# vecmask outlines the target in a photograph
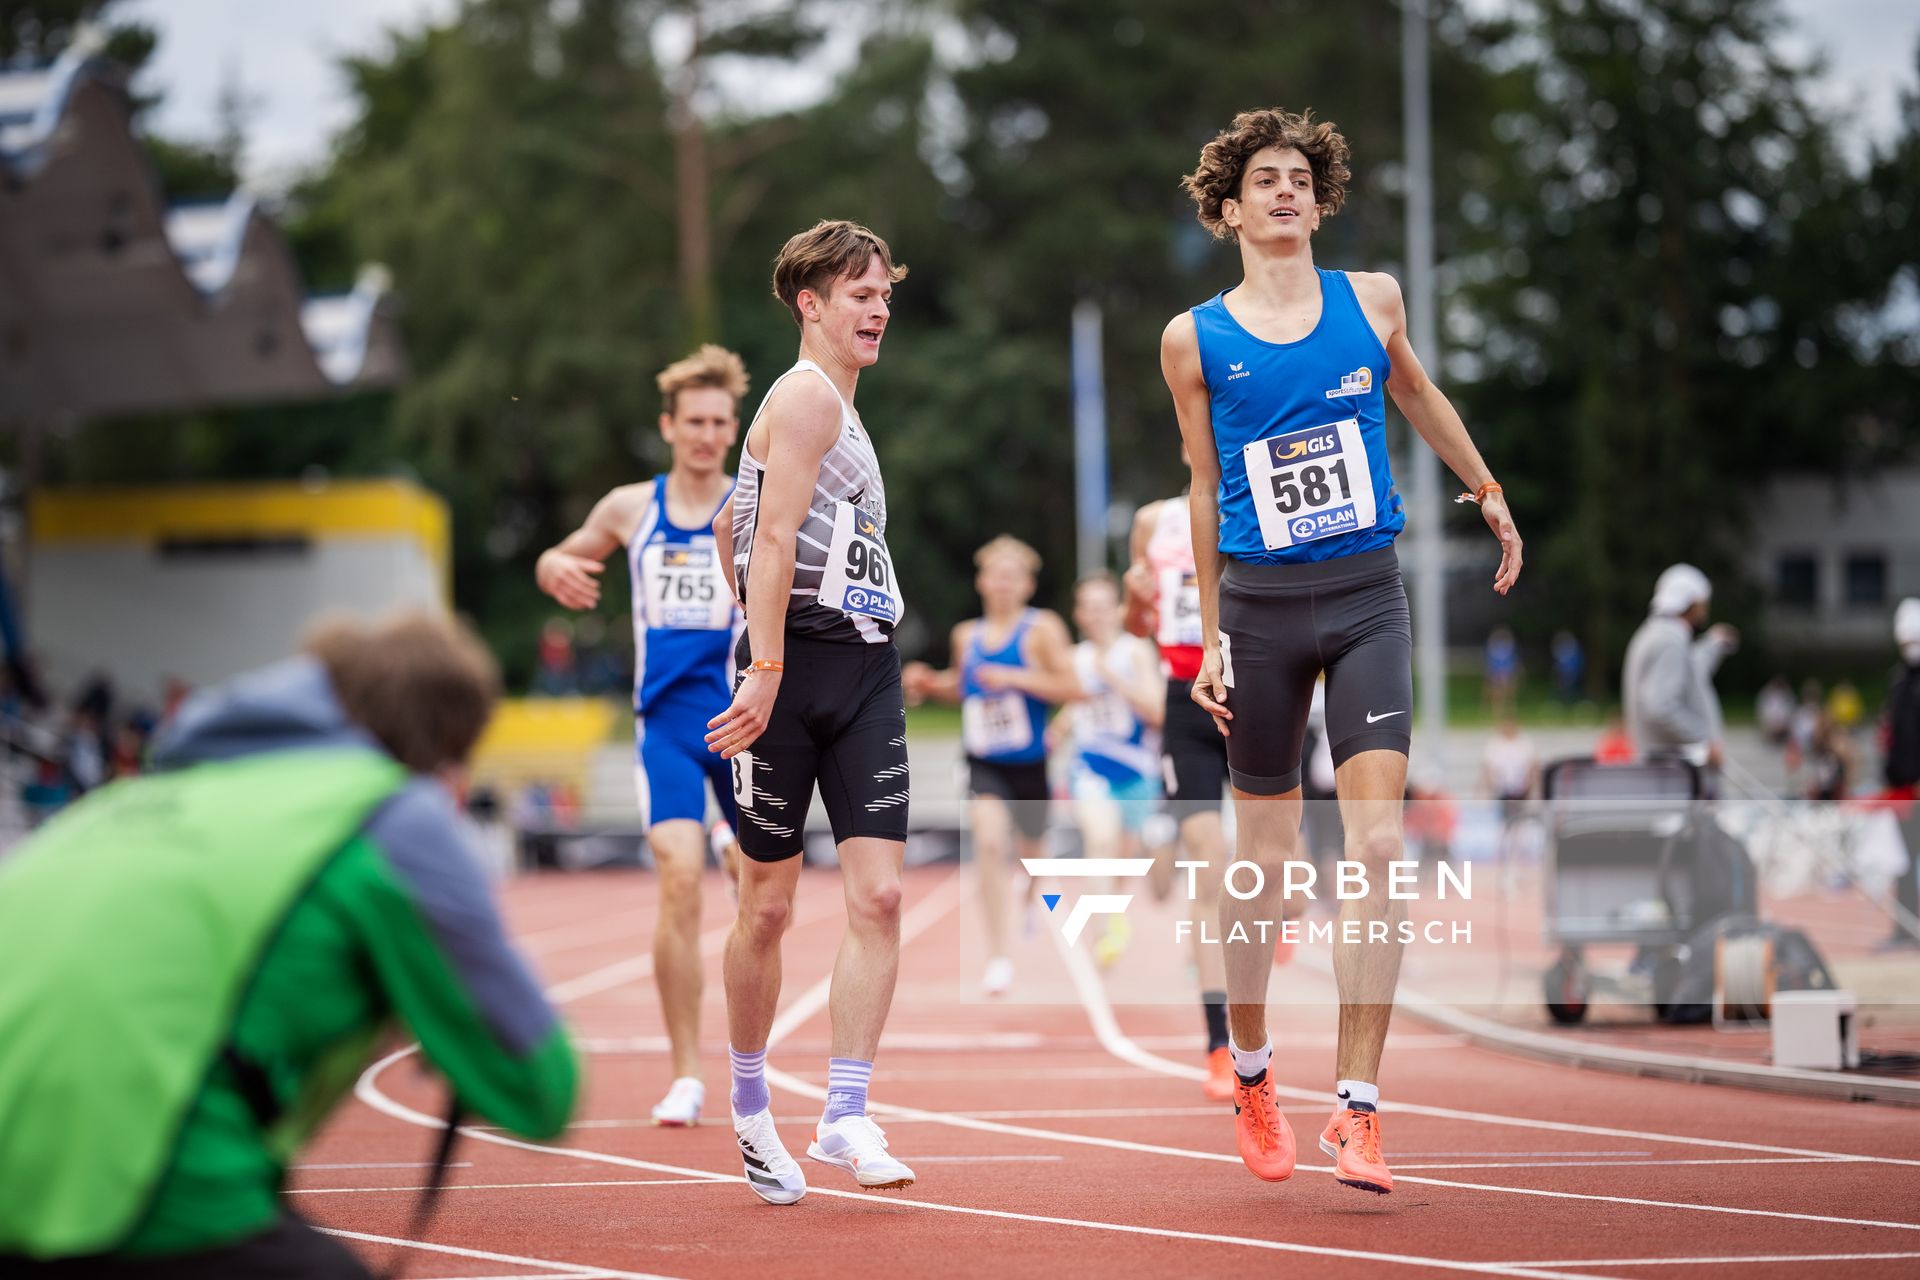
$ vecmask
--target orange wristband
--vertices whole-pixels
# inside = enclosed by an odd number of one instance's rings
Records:
[[[758,671],[779,672],[784,672],[784,662],[780,660],[768,659],[760,659],[752,662],[747,669],[749,673]]]
[[[1504,493],[1503,486],[1495,480],[1488,480],[1472,493],[1463,493],[1457,496],[1455,500],[1456,504],[1467,503],[1480,504],[1489,493]]]

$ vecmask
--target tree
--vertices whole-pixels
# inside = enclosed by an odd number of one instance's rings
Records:
[[[1778,53],[1783,20],[1773,0],[1543,0],[1527,8],[1492,56],[1504,65],[1488,121],[1499,146],[1494,164],[1464,197],[1462,251],[1445,266],[1455,289],[1447,323],[1472,421],[1482,424],[1522,526],[1533,534],[1529,594],[1540,629],[1577,617],[1598,671],[1611,673],[1662,566],[1686,558],[1706,568],[1741,607],[1739,532],[1760,481],[1786,468],[1835,467],[1868,455],[1880,434],[1888,375],[1845,342],[1845,317],[1875,285],[1865,263],[1871,230],[1828,123],[1807,104],[1806,75]]]

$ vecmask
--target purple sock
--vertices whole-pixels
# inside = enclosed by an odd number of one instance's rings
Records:
[[[830,1057],[828,1091],[823,1123],[830,1124],[846,1116],[865,1115],[867,1106],[867,1093],[873,1069],[873,1062]]]
[[[729,1046],[731,1069],[731,1106],[736,1115],[747,1116],[768,1109],[770,1105],[770,1096],[764,1077],[766,1049],[744,1054]]]

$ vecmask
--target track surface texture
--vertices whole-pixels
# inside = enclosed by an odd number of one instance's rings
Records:
[[[744,1185],[727,1118],[724,1025],[718,956],[732,909],[716,875],[708,880],[702,944],[709,958],[702,1050],[710,1096],[706,1122],[689,1131],[654,1128],[646,1116],[670,1080],[648,953],[655,880],[634,871],[527,877],[503,888],[510,924],[580,1036],[589,1075],[574,1129],[545,1145],[476,1127],[461,1141],[438,1212],[423,1238],[407,1235],[445,1097],[405,1044],[393,1044],[293,1172],[292,1203],[382,1268],[402,1260],[408,1277],[713,1277],[1166,1275],[1699,1277],[1920,1276],[1920,1112],[1606,1075],[1504,1058],[1400,1015],[1382,1067],[1383,1127],[1395,1192],[1382,1198],[1339,1186],[1314,1141],[1331,1108],[1335,1004],[1325,971],[1294,963],[1274,978],[1325,992],[1274,1007],[1275,1074],[1302,1153],[1299,1170],[1284,1184],[1258,1182],[1235,1156],[1231,1109],[1201,1097],[1202,1023],[1196,1006],[1109,1006],[1092,964],[1039,927],[1021,963],[1072,977],[1075,1003],[984,1003],[962,965],[962,883],[951,866],[909,870],[900,984],[873,1083],[872,1110],[919,1179],[909,1190],[871,1194],[803,1155],[823,1095],[829,1046],[825,988],[844,920],[837,872],[807,870],[785,952],[785,992],[769,1058],[776,1118],[811,1187],[798,1206],[766,1206]]]

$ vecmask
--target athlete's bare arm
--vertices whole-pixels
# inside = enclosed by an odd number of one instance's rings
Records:
[[[538,587],[565,607],[580,610],[593,609],[599,603],[600,583],[597,576],[603,571],[605,558],[624,544],[636,528],[652,488],[652,481],[616,487],[595,504],[583,525],[538,558],[535,574]]]
[[[1124,628],[1132,635],[1151,638],[1157,627],[1157,599],[1158,587],[1147,559],[1147,550],[1165,499],[1144,504],[1136,513],[1130,535],[1130,562],[1123,579]]]
[[[1493,478],[1453,405],[1426,373],[1408,338],[1405,304],[1399,285],[1389,274],[1349,272],[1349,276],[1366,315],[1386,347],[1392,369],[1386,386],[1398,408],[1440,458],[1472,493]],[[1488,493],[1480,505],[1481,514],[1498,539],[1503,552],[1493,588],[1504,596],[1516,582],[1522,567],[1522,543],[1501,492]]]
[[[904,692],[917,702],[930,698],[947,704],[958,704],[962,699],[962,658],[978,620],[969,620],[955,625],[950,634],[950,666],[944,669],[935,669],[925,662],[910,662],[903,668],[902,679]]]
[[[1196,328],[1190,312],[1182,312],[1167,325],[1161,341],[1162,373],[1171,392],[1181,433],[1189,456],[1191,482],[1188,505],[1202,620],[1203,662],[1193,686],[1193,699],[1212,715],[1223,736],[1233,715],[1227,708],[1219,644],[1219,584],[1224,559],[1218,544],[1218,505],[1219,463],[1213,435],[1209,396],[1201,364]]]
[[[1164,723],[1166,687],[1160,673],[1157,652],[1151,644],[1129,636],[1116,644],[1110,654],[1109,680],[1123,695],[1137,718],[1152,729],[1160,729]]]
[[[738,586],[735,580],[733,561],[733,496],[731,492],[714,519],[712,530],[715,537],[721,572],[731,598],[738,599]]]
[[[753,660],[784,660],[785,620],[794,577],[797,534],[807,515],[822,461],[840,433],[842,405],[833,388],[819,378],[791,379],[777,388],[763,409],[758,455],[765,460],[749,565],[746,611],[750,650]],[[757,670],[742,681],[729,708],[709,722],[708,747],[728,759],[749,748],[765,729],[778,692],[782,672]]]
[[[982,666],[976,676],[982,686],[990,690],[1012,689],[1051,703],[1060,704],[1080,699],[1085,696],[1073,666],[1071,636],[1063,620],[1051,610],[1038,610],[1027,636],[1024,666],[988,664]]]

